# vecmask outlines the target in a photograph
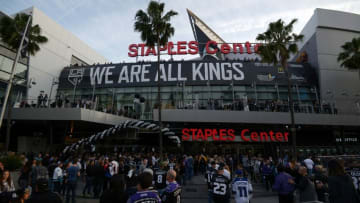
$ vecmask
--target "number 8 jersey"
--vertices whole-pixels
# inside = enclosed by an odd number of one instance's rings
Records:
[[[251,196],[253,189],[251,183],[249,182],[247,178],[240,178],[238,177],[234,179],[232,186],[232,190],[235,195],[235,202],[238,203],[249,203],[250,198],[251,200]]]
[[[230,180],[226,177],[224,175],[218,174],[214,174],[211,181],[213,197],[214,202],[226,202],[226,200],[230,199]]]

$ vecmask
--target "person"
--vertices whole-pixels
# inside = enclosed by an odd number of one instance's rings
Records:
[[[94,172],[95,174],[93,183],[94,187],[93,192],[94,190],[94,198],[98,198],[103,188],[103,185],[105,177],[104,163],[103,160],[99,160],[95,165],[94,168]]]
[[[21,168],[20,176],[18,180],[18,185],[19,183],[20,188],[24,188],[29,185],[30,174],[31,170],[31,162],[27,161],[29,162],[26,162],[22,169]]]
[[[318,200],[322,202],[326,202],[327,200],[328,191],[327,176],[324,175],[324,170],[322,166],[323,165],[316,165],[314,169],[314,175],[315,173],[314,180],[315,186],[318,198]]]
[[[252,196],[253,189],[251,184],[248,179],[244,177],[244,173],[240,170],[236,170],[235,175],[236,173],[236,177],[234,180],[232,184],[232,191],[234,195],[235,193],[235,202],[238,203],[249,203]]]
[[[113,167],[110,168],[110,172],[111,176],[117,175],[119,172],[119,165],[118,160],[117,162],[115,158],[113,158],[111,162],[111,166]]]
[[[212,184],[213,201],[216,203],[228,203],[230,200],[230,180],[225,176],[224,175],[224,165],[225,164],[221,163],[218,168],[217,173],[212,178],[211,184]]]
[[[87,195],[91,196],[91,187],[92,189],[95,173],[95,161],[93,160],[91,160],[87,165],[85,172],[85,187],[83,189],[82,193],[84,197],[86,197],[86,193],[87,191]]]
[[[185,171],[187,179],[187,180],[191,180],[193,176],[194,167],[193,164],[194,166],[194,161],[192,156],[191,155],[186,159],[185,164]]]
[[[136,167],[134,162],[132,161],[130,162],[129,163],[129,169],[127,174],[125,178],[126,178],[126,192],[128,196],[131,196],[136,193],[137,189],[138,175],[136,173]]]
[[[36,186],[37,175],[36,172],[36,165],[37,161],[36,160],[32,160],[32,164],[31,166],[29,180],[30,178],[29,182],[31,185],[31,187],[35,188]]]
[[[76,161],[73,161],[69,168],[67,170],[67,181],[66,185],[67,189],[66,193],[66,203],[68,203],[70,202],[70,198],[72,199],[72,203],[75,203],[76,201],[76,192],[77,180],[80,175],[80,171],[78,167],[77,166]],[[71,196],[70,194],[71,191]]]
[[[168,173],[164,170],[166,163],[164,162],[162,162],[159,169],[155,170],[154,179],[154,185],[158,192],[161,197],[166,188],[166,183],[167,177],[166,173]]]
[[[63,171],[62,169],[63,165],[60,161],[57,163],[57,167],[54,170],[52,178],[52,181],[54,185],[54,189],[53,191],[60,193],[61,191],[61,185],[63,181]]]
[[[159,203],[162,201],[161,200],[156,190],[152,190],[151,186],[152,184],[153,177],[150,173],[146,172],[139,175],[138,180],[139,180],[137,186],[137,192],[130,197],[127,202],[128,203],[147,203],[145,202]]]
[[[268,190],[269,192],[269,190],[272,186],[272,184],[270,183],[272,183],[271,179],[273,172],[272,167],[269,160],[268,161],[267,159],[262,167],[262,173],[265,183],[267,192]]]
[[[108,190],[110,185],[109,186],[110,182],[112,176],[111,171],[110,173],[112,167],[112,163],[111,162],[110,163],[108,158],[105,159],[104,167],[105,175],[103,187],[103,191]]]
[[[50,190],[53,192],[55,188],[55,184],[53,179],[55,168],[56,170],[57,164],[55,160],[51,160],[49,166],[46,168],[48,168],[49,182],[50,186]],[[45,159],[43,162],[44,164]]]
[[[314,163],[311,156],[308,157],[308,158],[303,161],[307,169],[307,172],[309,176],[312,176],[313,169],[314,165]]]
[[[211,181],[213,176],[216,172],[216,163],[215,161],[211,161],[210,164],[207,169],[205,175],[205,181],[207,182],[208,190],[208,203],[212,203],[212,192]]]
[[[23,188],[16,191],[16,197],[11,199],[10,202],[11,203],[25,203],[25,201],[29,199],[30,195],[30,190],[27,188]]]
[[[144,169],[148,167],[148,160],[147,159],[143,159],[141,164],[139,168],[139,173],[143,173]]]
[[[330,203],[356,203],[360,202],[359,197],[355,188],[353,184],[352,178],[348,175],[345,172],[343,164],[340,160],[333,159],[328,162],[328,179],[329,195],[329,199]]]
[[[294,198],[293,193],[295,189],[295,185],[294,178],[286,172],[285,171],[283,166],[281,165],[280,164],[277,168],[279,174],[275,177],[275,182],[272,188],[274,190],[278,192],[278,195],[279,203],[292,203],[294,202]]]
[[[176,173],[174,170],[170,169],[167,173],[166,179],[168,182],[169,183],[166,188],[165,191],[161,197],[163,203],[180,203],[181,201],[181,188],[179,184],[175,181],[176,177]]]
[[[56,193],[49,191],[48,182],[48,180],[44,179],[38,179],[36,182],[35,192],[33,192],[29,199],[25,202],[28,203],[43,203],[47,202],[52,203],[62,203],[62,199],[60,195]]]
[[[1,178],[0,179],[0,202],[9,202],[12,196],[12,193],[15,192],[15,187],[9,171],[5,169],[3,173]]]
[[[43,166],[42,162],[42,158],[40,161],[40,159],[36,161],[36,165],[37,165],[35,169],[36,171],[36,180],[40,179],[44,179],[49,180],[49,176],[48,169],[44,166]]]
[[[309,202],[316,201],[318,200],[317,195],[314,184],[313,183],[307,176],[307,168],[303,166],[301,166],[298,172],[300,175],[298,184],[296,184],[296,188],[299,190],[299,194],[300,202]]]
[[[48,96],[46,93],[45,96],[43,98],[42,103],[42,107],[46,107],[47,106]]]
[[[223,175],[229,179],[230,181],[231,179],[231,175],[230,171],[231,171],[228,165],[225,165],[224,168],[224,174]]]
[[[125,192],[125,180],[123,176],[121,175],[113,175],[110,181],[110,189],[105,191],[100,198],[100,203],[113,203],[126,202],[128,198],[128,197]]]

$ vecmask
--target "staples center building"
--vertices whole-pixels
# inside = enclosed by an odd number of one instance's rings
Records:
[[[195,42],[181,42],[170,44],[162,50],[174,54],[169,46],[175,46],[174,50],[187,52],[189,54],[198,54],[199,58],[187,61],[162,61],[160,65],[161,96],[162,102],[162,119],[165,125],[171,129],[182,139],[183,150],[235,153],[253,152],[258,153],[274,153],[289,149],[293,139],[289,133],[290,116],[288,102],[287,79],[282,67],[263,63],[256,53],[257,44],[245,43],[220,47],[227,43],[213,31],[198,17],[188,10],[191,27],[195,38]],[[299,45],[300,53],[288,64],[291,78],[297,133],[297,143],[299,152],[331,154],[344,150],[348,153],[359,152],[360,136],[360,86],[359,73],[342,68],[336,60],[343,44],[360,35],[360,15],[321,9],[316,9],[313,16],[303,29],[304,41]],[[92,101],[91,108],[122,116],[152,121],[158,121],[157,105],[157,62],[137,62],[75,67],[66,67],[61,73],[57,96],[67,101]],[[152,54],[156,51],[137,44],[129,46],[129,56],[146,55]],[[158,141],[152,137],[147,139],[146,145],[158,146]]]

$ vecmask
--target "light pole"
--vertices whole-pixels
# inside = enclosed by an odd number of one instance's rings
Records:
[[[0,129],[1,129],[4,116],[6,108],[10,93],[13,83],[15,71],[16,65],[18,61],[20,55],[21,49],[22,51],[23,44],[25,40],[26,34],[31,21],[32,15],[29,15],[27,23],[25,29],[23,34],[22,32],[22,36],[20,44],[16,54],[15,59],[13,63],[9,80],[7,88],[5,93],[3,105],[1,110],[0,119]]]
[[[77,85],[78,81],[78,78],[74,78],[75,83],[73,93],[73,102],[75,105],[75,98]]]

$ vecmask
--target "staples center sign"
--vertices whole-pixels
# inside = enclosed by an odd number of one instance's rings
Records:
[[[269,131],[262,131],[260,132],[256,131],[252,131],[248,129],[243,129],[237,132],[233,129],[206,129],[186,128],[182,128],[182,141],[219,141],[242,142],[288,142],[289,132],[275,132],[271,130]]]
[[[208,54],[214,54],[219,51],[224,54],[234,53],[234,54],[238,53],[242,54],[245,53],[250,54],[257,53],[258,49],[261,44],[251,44],[250,42],[240,43],[234,43],[230,44],[226,43],[219,44],[214,41],[208,41],[205,45],[204,51]],[[179,41],[175,44],[174,42],[169,42],[164,46],[160,46],[160,53],[165,52],[169,55],[187,55],[185,54],[195,55],[199,53],[199,43],[196,41],[188,41],[190,42],[183,41]],[[157,47],[149,47],[142,43],[140,44],[133,44],[129,45],[129,50],[128,55],[129,57],[146,56],[152,55],[157,56]]]

